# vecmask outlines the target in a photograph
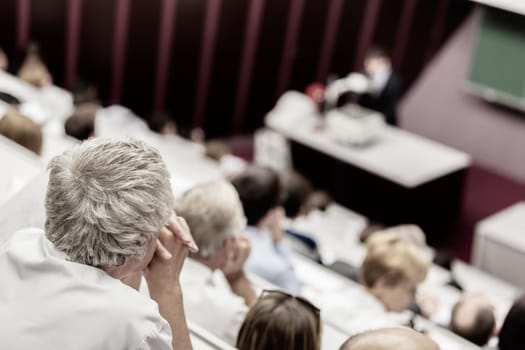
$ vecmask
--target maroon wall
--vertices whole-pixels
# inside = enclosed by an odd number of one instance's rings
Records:
[[[11,55],[30,39],[38,41],[57,84],[69,87],[78,77],[96,83],[104,103],[120,103],[130,107],[145,116],[154,109],[170,111],[180,125],[203,125],[209,135],[225,135],[237,131],[252,130],[261,125],[263,116],[273,105],[277,96],[286,89],[302,89],[312,81],[325,78],[330,72],[340,76],[359,68],[365,50],[373,43],[381,44],[391,50],[396,68],[402,77],[406,88],[416,78],[424,65],[470,10],[472,4],[465,0],[206,0],[1,0],[0,5],[0,45]]]

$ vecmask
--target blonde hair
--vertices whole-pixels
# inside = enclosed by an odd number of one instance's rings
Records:
[[[210,182],[197,185],[184,193],[175,203],[175,209],[178,215],[184,218],[187,222],[195,241],[199,247],[198,256],[205,259],[209,258],[221,249],[225,240],[231,237],[235,237],[244,227],[245,223],[243,209],[238,195],[234,187],[228,182],[224,180]]]
[[[421,248],[403,238],[391,231],[382,231],[373,234],[367,241],[367,253],[361,267],[361,274],[364,284],[368,287],[373,287],[379,279],[383,279],[387,285],[394,286],[407,280],[418,283],[422,282],[426,277],[430,262],[427,256]]]
[[[27,117],[23,115],[17,110],[13,108],[8,108],[2,119],[0,115],[0,134],[12,140],[37,154],[40,154],[42,148],[43,138],[41,129],[37,124]]]
[[[321,328],[319,316],[314,314],[301,300],[292,296],[281,293],[272,293],[262,296],[258,301],[249,311],[242,325],[238,335],[236,346],[239,350],[267,350],[271,349],[294,350],[319,350],[320,346]]]

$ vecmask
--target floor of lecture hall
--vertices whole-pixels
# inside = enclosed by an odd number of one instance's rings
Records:
[[[473,164],[467,173],[465,181],[464,197],[461,212],[461,216],[456,231],[452,236],[452,239],[437,248],[442,249],[467,262],[470,262],[475,225],[481,220],[519,201],[525,200],[525,184],[503,176],[493,171],[487,169],[477,164]],[[232,153],[240,157],[249,161],[253,160],[253,138],[249,136],[244,135],[242,136],[236,136],[228,140]]]

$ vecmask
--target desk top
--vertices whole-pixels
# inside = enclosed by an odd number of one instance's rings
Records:
[[[521,252],[525,252],[525,236],[523,233],[525,230],[525,202],[519,202],[501,211],[486,218],[479,222],[476,228],[476,234],[489,237],[493,240],[515,248]]]
[[[299,117],[269,112],[266,119],[266,125],[288,138],[381,177],[407,188],[413,188],[459,170],[467,168],[471,162],[470,155],[414,134],[396,127],[387,126],[380,138],[374,143],[362,148],[348,146],[337,143],[331,139],[327,132],[314,128],[319,121],[319,116],[311,116]]]

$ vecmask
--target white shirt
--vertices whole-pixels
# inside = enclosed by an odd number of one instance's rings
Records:
[[[0,274],[2,278],[0,293],[0,348],[13,350],[38,349],[42,350],[71,349],[84,350],[99,349],[112,350],[135,349],[145,350],[154,349],[171,349],[171,330],[168,323],[160,316],[157,304],[109,275],[101,269],[68,261],[64,253],[60,251],[46,238],[42,230],[33,228],[16,232],[4,245],[0,246]]]
[[[184,292],[184,296],[183,301],[187,319],[232,345],[235,345],[238,332],[244,318],[248,310],[243,298],[240,297],[233,293],[229,285],[221,271],[214,272],[203,264],[192,259],[186,259],[180,278],[180,282]]]
[[[326,293],[322,295],[313,295],[305,290],[305,296],[311,299],[320,307],[325,318],[335,324],[350,335],[357,334],[366,331],[387,327],[397,326],[407,324],[410,318],[410,312],[394,313],[388,312],[380,301],[360,286]]]

